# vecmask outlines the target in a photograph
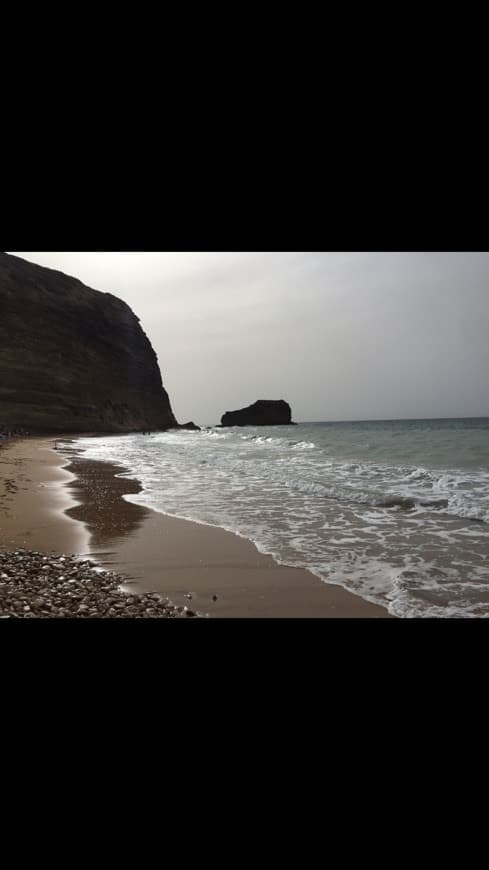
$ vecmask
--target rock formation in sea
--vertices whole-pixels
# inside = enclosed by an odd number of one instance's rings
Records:
[[[136,316],[128,305],[114,295],[91,289],[75,278],[0,252],[0,428],[25,428],[32,432],[59,431],[65,432],[162,430],[178,426],[172,411],[168,395],[163,386],[156,355]]]
[[[221,419],[221,426],[256,426],[285,425],[292,424],[291,415],[291,409],[288,403],[283,400],[258,400],[252,405],[242,409],[225,413]]]
[[[196,431],[201,431],[201,427],[197,426],[193,421],[191,421],[184,424],[180,424],[177,428],[181,429]]]

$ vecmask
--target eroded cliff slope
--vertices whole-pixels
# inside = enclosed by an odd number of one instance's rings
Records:
[[[75,278],[0,252],[0,427],[23,427],[33,431],[123,431],[170,428],[176,425],[168,395],[163,387],[156,355],[136,316],[125,302],[112,295],[91,289]]]

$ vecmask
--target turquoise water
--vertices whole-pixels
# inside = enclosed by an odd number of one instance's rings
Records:
[[[369,421],[326,423],[303,423],[296,426],[217,429],[89,439],[78,441],[92,459],[118,460],[143,483],[143,492],[127,499],[170,514],[226,528],[254,541],[258,548],[284,563],[306,568],[325,581],[338,584],[386,607],[397,616],[489,616],[489,418],[445,420]]]

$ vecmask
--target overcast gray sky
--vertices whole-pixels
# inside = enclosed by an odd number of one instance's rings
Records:
[[[163,380],[179,423],[192,419],[202,425],[218,423],[223,412],[246,406],[259,398],[283,398],[290,403],[295,421],[341,420],[415,417],[489,416],[489,253],[238,253],[10,252],[31,261],[66,272],[94,288],[110,292],[125,300],[135,311],[158,356]]]

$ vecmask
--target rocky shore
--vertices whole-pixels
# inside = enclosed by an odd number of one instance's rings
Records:
[[[90,560],[80,560],[73,556],[55,554],[51,555],[23,549],[7,552],[0,552],[0,618],[187,618],[201,615],[187,607],[175,606],[168,600],[156,594],[129,594],[121,591],[121,585],[127,582],[127,578],[98,568]]]

